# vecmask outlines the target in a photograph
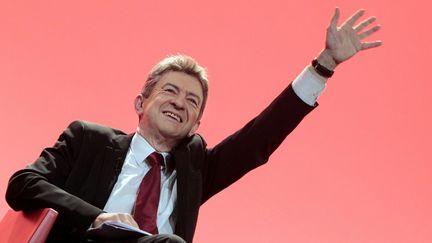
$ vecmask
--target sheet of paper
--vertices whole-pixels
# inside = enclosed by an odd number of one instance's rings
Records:
[[[144,236],[148,236],[153,235],[147,232],[131,226],[124,223],[112,221],[107,221],[102,224],[96,228],[90,228],[87,232],[87,238],[94,239],[102,239],[100,238],[109,239],[133,238],[138,238]]]

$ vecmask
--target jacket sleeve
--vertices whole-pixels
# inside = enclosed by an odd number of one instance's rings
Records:
[[[204,168],[203,203],[212,196],[225,188],[240,178],[251,170],[267,162],[269,157],[283,141],[297,126],[308,113],[313,110],[316,106],[312,107],[303,102],[294,92],[290,84],[271,104],[256,117],[250,121],[242,128],[235,133],[228,137],[211,149],[207,150]]]
[[[73,195],[65,189],[62,189],[75,165],[76,160],[80,153],[86,131],[82,122],[76,121],[69,125],[59,137],[54,146],[49,148],[44,149],[39,157],[35,162],[24,169],[17,172],[10,178],[6,194],[6,199],[9,205],[15,210],[29,210],[48,207],[59,211],[59,217],[58,221],[61,221],[62,227],[68,228],[72,234],[77,233],[83,233],[91,224],[98,215],[104,211]]]

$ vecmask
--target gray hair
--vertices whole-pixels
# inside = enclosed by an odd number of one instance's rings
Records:
[[[143,88],[142,89],[142,94],[144,98],[148,98],[152,92],[156,84],[160,79],[162,75],[170,71],[175,71],[182,72],[197,78],[201,85],[203,92],[203,100],[201,106],[200,113],[199,117],[201,117],[205,107],[208,95],[208,79],[206,69],[198,64],[193,58],[185,55],[178,54],[176,55],[172,55],[167,57],[155,65],[150,72]]]

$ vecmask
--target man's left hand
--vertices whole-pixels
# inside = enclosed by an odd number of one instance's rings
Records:
[[[354,26],[355,22],[364,14],[365,10],[359,10],[349,18],[339,27],[337,25],[340,14],[339,8],[336,8],[335,13],[327,30],[326,39],[326,45],[324,50],[320,54],[317,61],[322,65],[331,70],[334,70],[337,65],[347,60],[360,51],[380,46],[382,42],[378,40],[369,42],[362,42],[362,39],[366,38],[380,29],[380,25],[377,25],[365,31],[364,28],[368,26],[376,20],[376,17],[371,17]]]

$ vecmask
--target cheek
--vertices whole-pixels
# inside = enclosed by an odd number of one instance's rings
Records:
[[[199,114],[199,110],[195,109],[191,109],[189,113],[190,122],[191,121],[195,123],[198,119]]]

